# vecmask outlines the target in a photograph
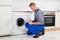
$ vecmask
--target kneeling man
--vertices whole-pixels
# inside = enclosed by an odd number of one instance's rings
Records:
[[[33,17],[35,17],[34,21],[31,21],[31,20],[27,23],[25,25],[28,30],[27,34],[30,35],[34,34],[36,35],[32,37],[34,38],[37,38],[42,35],[44,35],[44,17],[43,13],[40,9],[36,7],[36,4],[32,2],[32,3],[29,4],[29,7],[35,12],[35,16]]]

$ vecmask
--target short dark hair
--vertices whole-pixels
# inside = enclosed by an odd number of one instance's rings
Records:
[[[29,5],[29,7],[32,5],[37,5],[33,2],[32,1]]]

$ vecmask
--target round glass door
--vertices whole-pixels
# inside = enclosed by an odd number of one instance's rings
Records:
[[[17,21],[17,25],[19,26],[23,26],[24,24],[24,19],[22,18],[18,18]]]

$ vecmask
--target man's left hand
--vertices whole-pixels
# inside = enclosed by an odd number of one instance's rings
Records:
[[[34,23],[31,21],[28,23],[32,25]]]

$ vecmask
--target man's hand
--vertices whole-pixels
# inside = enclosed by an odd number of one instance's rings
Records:
[[[43,23],[40,22],[34,22],[30,20],[28,23],[32,25],[33,24],[38,25]]]
[[[33,24],[38,25],[43,23],[37,22],[29,21],[28,23],[32,25]]]
[[[32,25],[34,23],[30,20],[28,23]]]

